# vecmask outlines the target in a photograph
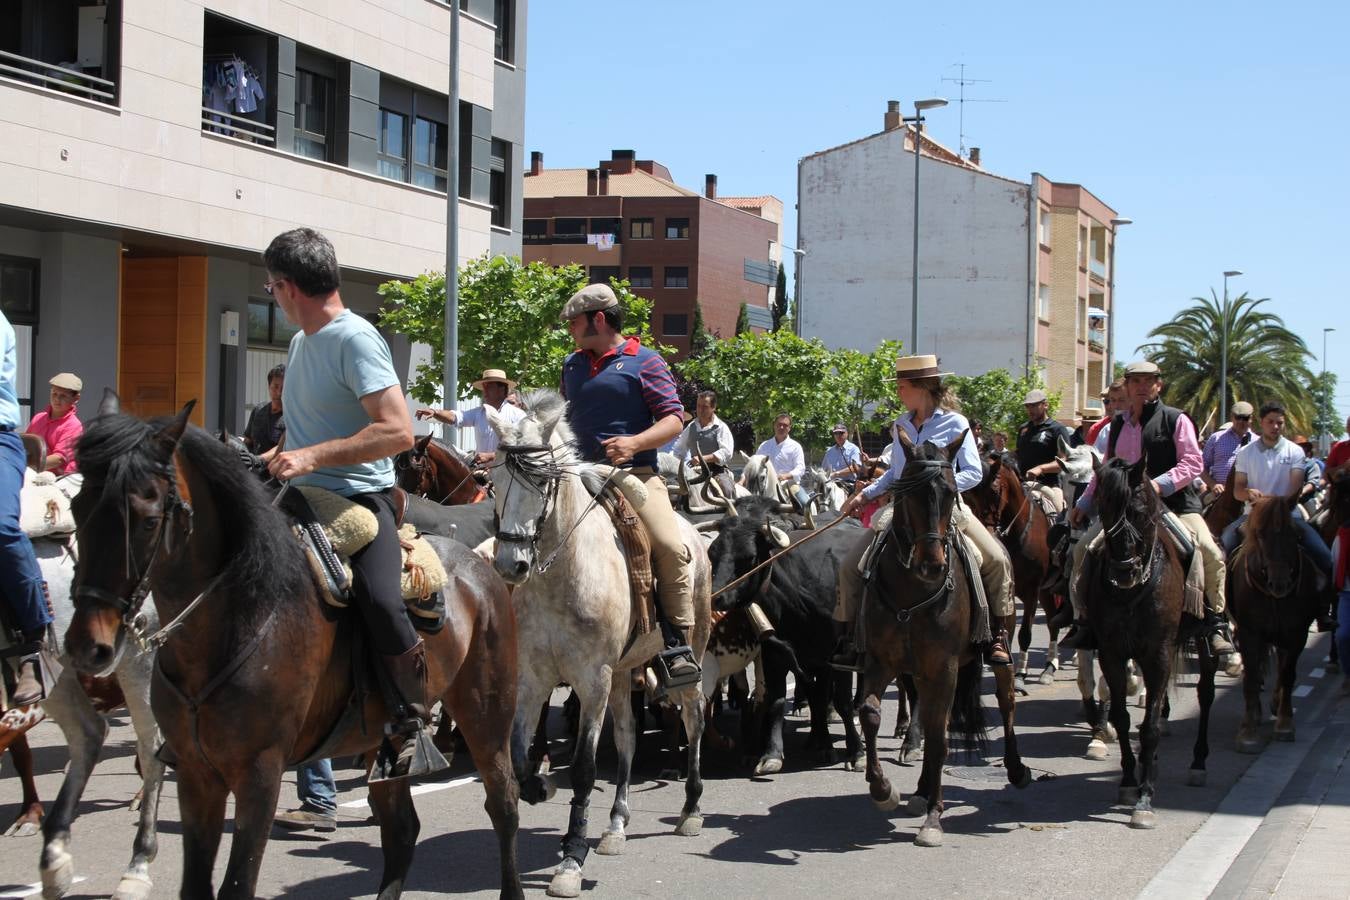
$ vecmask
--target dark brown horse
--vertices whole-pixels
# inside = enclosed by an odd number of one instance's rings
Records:
[[[85,482],[74,503],[80,554],[75,580],[75,615],[65,639],[74,666],[94,674],[107,669],[138,633],[137,614],[149,589],[164,627],[148,640],[158,646],[151,700],[169,752],[175,757],[183,831],[182,897],[211,897],[213,865],[222,835],[227,797],[236,799],[232,845],[220,897],[253,897],[283,774],[288,767],[310,759],[368,753],[377,746],[387,713],[379,693],[360,687],[371,682],[355,615],[334,610],[321,601],[302,552],[260,481],[246,475],[237,455],[202,431],[186,426],[191,402],[175,418],[148,423],[121,414],[111,391],[77,446]],[[430,538],[447,569],[447,628],[425,636],[429,697],[440,699],[459,721],[487,794],[486,806],[499,840],[502,897],[522,896],[516,863],[517,785],[510,758],[510,736],[515,707],[516,657],[515,618],[501,581],[469,550],[451,541]],[[372,783],[369,802],[379,818],[385,860],[379,897],[400,895],[420,828],[406,778]]]
[[[1048,535],[1052,524],[1040,503],[1036,501],[1024,483],[1014,454],[1008,452],[989,456],[986,475],[979,485],[965,494],[973,512],[992,529],[1008,550],[1012,563],[1016,596],[1023,602],[1023,614],[1018,633],[1019,654],[1014,668],[1019,682],[1027,680],[1034,620],[1038,607],[1044,611],[1049,631],[1049,644],[1045,666],[1037,679],[1044,685],[1053,684],[1058,667],[1058,642],[1059,626],[1053,622],[1056,611],[1053,591],[1046,583],[1046,577],[1051,568],[1051,552]]]
[[[979,648],[972,644],[973,614],[969,585],[956,556],[954,542],[960,538],[951,520],[957,492],[952,463],[966,433],[944,450],[927,441],[917,448],[902,431],[900,439],[907,453],[905,467],[893,485],[892,519],[863,598],[863,618],[867,653],[859,715],[866,742],[866,775],[873,804],[885,812],[897,808],[901,795],[882,772],[877,751],[881,695],[899,674],[912,674],[918,695],[918,714],[923,726],[925,747],[922,775],[906,810],[909,814],[926,816],[915,842],[921,846],[941,846],[942,780],[949,727],[971,742],[982,743],[984,733],[981,700],[982,661]],[[1013,728],[1014,691],[1011,667],[995,667],[998,701],[1004,724],[1004,760],[1009,782],[1021,788],[1030,782],[1030,772],[1021,761]]]
[[[1229,612],[1238,624],[1237,637],[1245,662],[1244,684],[1245,714],[1236,739],[1238,752],[1255,753],[1261,752],[1261,695],[1269,648],[1275,648],[1278,671],[1272,700],[1275,740],[1294,741],[1292,694],[1297,678],[1297,662],[1307,643],[1309,627],[1317,615],[1321,601],[1316,568],[1301,549],[1292,515],[1298,498],[1265,497],[1254,502],[1246,524],[1243,545],[1228,562],[1228,582]]]
[[[1144,829],[1156,827],[1152,801],[1155,790],[1157,751],[1170,681],[1182,644],[1198,634],[1200,619],[1184,615],[1185,569],[1172,541],[1164,538],[1159,522],[1166,511],[1146,474],[1144,459],[1133,465],[1115,457],[1099,468],[1096,498],[1101,517],[1104,539],[1099,557],[1090,551],[1085,557],[1081,583],[1088,620],[1098,638],[1100,664],[1110,692],[1110,719],[1119,737],[1122,775],[1117,803],[1134,806],[1129,826]],[[1204,785],[1209,716],[1214,694],[1215,663],[1204,640],[1198,640],[1200,678],[1197,686],[1200,714],[1189,784]],[[1145,680],[1147,704],[1141,728],[1138,765],[1129,737],[1127,663],[1133,658]]]
[[[459,505],[479,502],[488,496],[486,489],[478,480],[473,469],[455,450],[436,441],[429,434],[417,439],[412,449],[398,455],[394,461],[398,486],[409,493],[445,505]]]

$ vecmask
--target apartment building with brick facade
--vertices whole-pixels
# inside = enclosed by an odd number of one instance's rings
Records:
[[[1109,323],[1114,309],[1115,211],[1081,185],[1055,182],[1035,172],[1025,181],[999,176],[982,167],[978,148],[965,158],[924,134],[920,162],[919,332],[916,353],[938,353],[945,369],[970,376],[1003,367],[1016,374],[1038,368],[1061,399],[1058,415],[1062,420],[1101,413],[1100,393],[1111,380],[1113,352]],[[798,246],[803,250],[797,308],[800,333],[831,345],[871,351],[884,336],[910,343],[914,212],[914,128],[902,121],[898,103],[891,101],[879,133],[805,157],[799,164]]]
[[[706,175],[702,194],[678,185],[665,165],[652,160],[639,160],[632,150],[616,150],[594,168],[544,169],[542,152],[534,151],[524,178],[524,261],[585,265],[592,281],[604,281],[611,277],[628,279],[634,292],[653,301],[652,331],[659,340],[687,354],[696,303],[700,306],[706,328],[724,337],[733,336],[741,305],[745,303],[757,323],[766,323],[772,301],[772,284],[762,283],[781,257],[782,202],[772,196],[718,197],[716,175]]]
[[[198,424],[239,430],[249,405],[266,398],[266,370],[284,359],[293,328],[264,291],[260,253],[274,235],[298,225],[316,227],[333,240],[343,272],[342,296],[349,307],[373,317],[379,283],[445,267],[448,159],[459,158],[459,251],[462,261],[487,253],[520,253],[527,0],[460,0],[458,154],[449,154],[450,6],[442,0],[16,0],[0,5],[0,300],[19,337],[19,385],[25,416],[44,405],[47,379],[59,371],[78,372],[91,406],[108,386],[121,392],[125,407],[141,415],[168,413],[195,397]],[[396,365],[405,377],[430,351],[389,334]]]

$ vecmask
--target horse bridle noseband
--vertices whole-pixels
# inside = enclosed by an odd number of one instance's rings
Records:
[[[517,475],[510,480],[502,500],[504,506],[516,481],[522,481],[542,496],[544,502],[530,532],[508,532],[501,530],[500,517],[497,506],[494,502],[494,530],[496,540],[501,542],[527,544],[532,551],[537,551],[537,543],[544,524],[552,510],[563,468],[555,462],[555,450],[551,445],[499,444],[498,449],[503,452],[504,459],[496,465],[503,466]],[[546,452],[549,457],[547,462],[533,458]],[[544,482],[542,489],[536,484],[536,478]]]
[[[1137,588],[1151,579],[1155,566],[1160,539],[1155,530],[1154,537],[1146,557],[1142,557],[1137,553],[1120,562],[1109,560],[1110,569],[1129,569],[1138,572],[1140,582],[1133,587]],[[1123,531],[1136,547],[1144,543],[1143,536],[1128,519],[1128,502],[1115,523],[1103,529],[1109,545],[1109,538]],[[1124,590],[1112,573],[1108,570],[1107,576],[1116,588]]]

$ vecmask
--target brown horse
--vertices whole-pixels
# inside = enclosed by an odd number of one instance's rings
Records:
[[[1244,543],[1228,562],[1229,611],[1238,624],[1237,637],[1246,663],[1244,677],[1245,714],[1237,736],[1237,750],[1244,753],[1259,753],[1264,744],[1260,737],[1263,678],[1269,648],[1275,648],[1278,669],[1272,702],[1275,740],[1294,741],[1292,692],[1297,680],[1297,661],[1305,647],[1310,625],[1317,615],[1321,601],[1316,568],[1301,549],[1292,516],[1298,498],[1265,497],[1254,503],[1246,523]]]
[[[1233,492],[1236,473],[1236,465],[1230,468],[1224,485],[1224,489],[1209,505],[1203,514],[1205,522],[1216,541],[1221,538],[1224,530],[1243,513],[1244,504],[1235,497]]]
[[[368,753],[378,745],[387,713],[379,693],[363,690],[370,681],[357,618],[322,602],[302,552],[260,481],[247,475],[236,454],[200,430],[186,426],[191,402],[175,418],[148,423],[120,414],[117,397],[110,392],[77,445],[85,484],[73,503],[80,554],[75,580],[75,615],[65,638],[72,664],[90,674],[106,671],[140,631],[136,616],[149,590],[164,627],[146,641],[158,647],[151,701],[170,754],[175,758],[183,829],[182,897],[212,897],[212,869],[221,838],[227,797],[235,798],[234,833],[220,897],[253,897],[283,774],[292,765],[316,758]],[[499,840],[502,897],[522,896],[516,862],[517,786],[510,758],[510,733],[515,709],[516,635],[510,599],[502,583],[471,551],[451,541],[429,538],[447,568],[447,627],[426,636],[428,696],[440,699],[459,721],[487,794],[486,806]],[[400,896],[420,828],[406,779],[375,782],[370,787],[370,804],[379,817],[385,859],[379,897]]]
[[[1081,583],[1088,620],[1099,639],[1099,661],[1110,691],[1110,719],[1119,737],[1122,775],[1117,803],[1134,806],[1129,827],[1147,829],[1157,826],[1152,801],[1155,790],[1157,748],[1166,711],[1167,692],[1182,644],[1199,633],[1200,619],[1184,615],[1185,569],[1172,540],[1165,539],[1159,526],[1165,511],[1146,473],[1144,459],[1133,465],[1115,457],[1099,467],[1096,498],[1105,536],[1099,558],[1090,551],[1085,557]],[[1207,734],[1216,667],[1204,640],[1198,640],[1200,677],[1197,687],[1200,714],[1189,784],[1204,785],[1208,750]],[[1128,660],[1134,660],[1145,680],[1147,705],[1141,728],[1138,767],[1129,736]]]
[[[459,505],[479,502],[488,496],[486,489],[479,483],[471,466],[455,450],[436,441],[428,434],[416,440],[412,449],[398,455],[395,459],[396,478],[399,487],[411,494],[445,505]]]
[[[898,807],[901,795],[882,772],[876,749],[881,720],[880,696],[899,674],[913,675],[918,694],[918,714],[924,729],[924,763],[918,786],[906,809],[910,815],[926,815],[915,842],[922,847],[942,844],[942,778],[949,727],[977,744],[983,741],[981,694],[982,661],[978,647],[971,642],[974,625],[969,585],[955,557],[954,541],[961,539],[950,522],[957,492],[952,463],[966,433],[943,450],[928,442],[916,447],[903,431],[899,436],[908,458],[893,488],[892,519],[863,596],[863,618],[867,652],[859,714],[866,742],[866,775],[873,804],[885,812]],[[995,667],[998,701],[1004,724],[1004,760],[1009,782],[1020,788],[1030,783],[1030,772],[1021,761],[1013,728],[1014,691],[1011,667]]]
[[[1023,606],[1023,616],[1018,632],[1019,657],[1015,669],[1017,681],[1024,683],[1027,678],[1032,631],[1037,608],[1044,610],[1049,631],[1049,644],[1045,666],[1037,679],[1041,685],[1052,685],[1059,666],[1058,655],[1059,626],[1053,621],[1056,611],[1053,591],[1046,584],[1046,577],[1051,568],[1051,549],[1049,545],[1051,522],[1040,503],[1036,502],[1024,483],[1014,454],[1008,452],[988,457],[988,470],[980,485],[965,493],[973,512],[992,529],[1008,550],[1012,561],[1015,591]]]

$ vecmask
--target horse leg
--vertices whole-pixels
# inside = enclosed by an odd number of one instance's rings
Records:
[[[1302,651],[1301,647],[1291,650],[1281,648],[1276,655],[1280,669],[1278,679],[1280,685],[1279,702],[1275,712],[1275,721],[1273,734],[1274,740],[1291,742],[1295,740],[1294,710],[1292,704],[1292,692],[1297,679],[1297,663]]]
[[[1095,651],[1081,650],[1076,652],[1077,670],[1076,678],[1082,702],[1085,720],[1092,732],[1084,757],[1091,760],[1105,760],[1108,754],[1107,743],[1114,738],[1108,732],[1111,726],[1108,720],[1109,703],[1099,700],[1096,695]]]
[[[845,733],[845,753],[844,768],[849,771],[857,770],[861,766],[862,756],[862,748],[854,715],[855,705],[850,701],[853,693],[852,678],[850,673],[833,672],[831,681],[833,686],[833,707],[842,720]]]
[[[1049,635],[1045,666],[1039,678],[1039,683],[1043,685],[1053,685],[1060,665],[1058,640],[1059,628],[1051,622],[1056,611],[1054,607],[1053,596],[1049,591],[1038,591],[1040,605],[1045,613]]]
[[[882,661],[874,654],[868,654],[860,686],[865,698],[857,709],[865,748],[865,775],[873,804],[884,813],[897,809],[901,800],[901,792],[886,777],[879,761],[877,739],[881,724],[880,698],[892,679],[892,673],[884,669]],[[904,692],[902,688],[900,701],[904,704]]]
[[[833,669],[813,679],[807,692],[810,718],[810,728],[807,748],[815,753],[815,763],[828,766],[836,761],[833,745],[833,740],[829,728],[829,720],[833,702]],[[847,703],[845,709],[840,712],[841,718],[847,713]]]
[[[617,768],[614,800],[610,813],[609,825],[602,835],[595,851],[603,855],[620,855],[623,851],[626,838],[625,829],[631,817],[628,801],[631,768],[636,744],[635,719],[629,696],[630,676],[628,671],[616,671],[613,677],[608,699],[613,725],[613,737],[617,754]]]
[[[279,751],[272,751],[258,757],[242,768],[241,779],[230,787],[235,799],[235,811],[229,857],[218,897],[222,900],[249,900],[256,895],[256,884],[276,810],[280,784],[286,768],[284,758]],[[388,849],[386,845],[386,872],[382,879],[381,900],[398,896],[411,856],[411,845],[407,851],[407,858],[397,876],[398,889],[390,894],[384,887],[390,882]],[[381,815],[382,834],[387,824]],[[379,813],[387,811],[376,806]]]
[[[1141,672],[1145,680],[1148,700],[1145,715],[1140,727],[1139,782],[1139,794],[1128,825],[1136,829],[1151,829],[1157,826],[1152,803],[1155,787],[1157,764],[1157,750],[1162,730],[1161,725],[1167,698],[1168,664],[1171,654],[1171,647],[1165,644],[1155,651],[1155,658],[1139,661]]]
[[[596,776],[596,751],[609,689],[607,682],[595,676],[594,683],[573,683],[574,694],[578,697],[580,717],[577,741],[570,766],[573,790],[568,828],[562,842],[562,860],[555,869],[547,893],[555,897],[578,897],[581,889],[584,863],[589,850],[587,841],[588,807]],[[626,690],[622,705],[627,706]]]
[[[1254,627],[1237,630],[1240,649],[1246,661],[1243,674],[1244,714],[1236,738],[1236,748],[1239,753],[1253,754],[1261,752],[1264,744],[1261,734],[1262,717],[1261,708],[1262,680],[1266,664],[1267,648]]]
[[[895,684],[897,688],[898,702],[897,714],[892,737],[898,739],[904,735],[909,726],[910,718],[910,709],[907,699],[907,692],[902,676],[895,678]],[[861,707],[861,697],[855,701],[855,707]],[[859,693],[863,692],[860,678],[859,683]]]
[[[1018,750],[1014,726],[1015,714],[1015,686],[1013,678],[1007,667],[992,667],[995,678],[996,695],[1003,724],[1004,738],[1004,763],[1009,783],[1020,789],[1031,783],[1031,772],[1023,763]]]
[[[410,785],[407,779],[395,779],[375,782],[369,785],[369,803],[379,822],[383,863],[379,896],[380,900],[391,900],[401,895],[406,876],[411,864],[417,837],[420,831],[420,822],[412,800]]]
[[[212,887],[212,874],[224,824],[225,806],[228,790],[213,772],[205,771],[202,765],[179,766],[176,775],[182,832],[183,857],[180,897],[186,900],[211,900],[215,896]]]
[[[1022,601],[1023,613],[1018,633],[1018,642],[1019,650],[1015,665],[1017,681],[1024,686],[1029,676],[1029,649],[1032,643],[1034,619],[1036,610],[1033,602]]]
[[[22,788],[22,799],[19,813],[14,821],[4,833],[6,837],[15,836],[24,837],[36,834],[41,826],[43,815],[43,807],[37,792],[34,773],[32,752],[25,734],[21,733],[14,737],[8,748],[19,776]]]
[[[142,794],[137,828],[131,861],[122,876],[114,896],[115,900],[144,900],[151,891],[150,865],[157,855],[157,813],[165,766],[156,755],[161,737],[150,704],[151,657],[138,656],[119,667],[118,677],[136,734],[138,767],[142,780]]]
[[[69,765],[51,812],[43,824],[44,846],[39,859],[44,896],[62,897],[70,888],[74,875],[73,857],[69,850],[71,825],[80,799],[99,757],[108,729],[106,721],[96,710],[80,686],[72,668],[64,671],[44,703],[47,713],[60,727],[68,745]]]
[[[546,727],[549,688],[534,677],[527,677],[527,670],[521,669],[517,687],[517,699],[510,741],[510,751],[514,774],[518,787],[519,798],[532,805],[551,799],[556,789],[546,773],[541,774],[538,769],[538,761],[530,750],[538,744],[537,732],[532,734],[531,729],[536,720],[531,718],[531,713],[542,705],[544,710],[536,722],[541,730]],[[469,746],[472,753],[472,741]]]
[[[910,798],[908,812],[913,815],[927,814],[915,840],[916,846],[937,847],[943,843],[941,816],[943,810],[942,791],[942,771],[947,755],[947,724],[957,684],[956,664],[953,660],[935,677],[921,677],[917,679],[920,697],[930,698],[920,706],[919,715],[923,725],[925,740],[923,772],[920,783],[920,791]]]
[[[1196,690],[1200,711],[1197,734],[1193,752],[1193,760],[1188,776],[1188,784],[1192,786],[1204,786],[1206,782],[1206,762],[1209,754],[1208,733],[1211,709],[1215,694],[1215,681],[1217,670],[1217,660],[1210,655],[1207,647],[1201,647],[1199,655],[1200,672]]]
[[[1116,731],[1121,757],[1120,765],[1122,776],[1118,792],[1117,803],[1133,805],[1138,801],[1139,793],[1135,757],[1129,736],[1130,726],[1130,716],[1127,700],[1127,670],[1125,661],[1103,651],[1098,655],[1103,675],[1107,681],[1110,698],[1110,719]]]
[[[911,765],[923,749],[923,736],[921,722],[918,715],[919,703],[918,690],[912,675],[903,675],[901,679],[903,691],[906,695],[910,712],[908,725],[904,737],[899,756],[899,762],[903,765]]]
[[[547,729],[550,710],[550,706],[547,699],[541,705],[540,712],[529,751],[529,760],[531,767],[531,772],[548,772],[551,767]]]
[[[700,834],[703,820],[699,805],[703,790],[701,774],[701,745],[706,722],[700,691],[695,687],[686,691],[681,708],[681,713],[688,740],[687,774],[685,781],[685,803],[676,826],[676,834],[682,836],[696,836]]]

